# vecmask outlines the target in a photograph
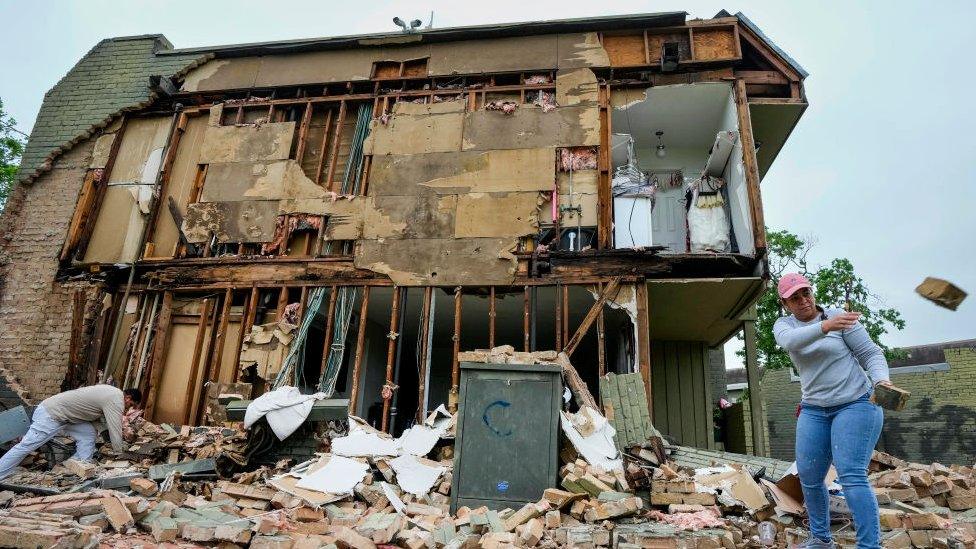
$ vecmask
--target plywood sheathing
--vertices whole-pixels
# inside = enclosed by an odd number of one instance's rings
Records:
[[[567,69],[587,67],[608,67],[610,63],[606,50],[601,44],[597,33],[593,32],[586,33],[571,33],[557,35],[557,69]]]
[[[261,243],[271,241],[274,236],[276,221],[278,216],[279,202],[275,200],[254,201],[241,202],[203,202],[188,205],[182,228],[188,241],[192,243],[200,243],[208,241],[211,235],[215,235],[219,242]]]
[[[733,27],[719,27],[715,28],[695,27],[693,31],[693,46],[695,61],[734,59],[739,57],[737,49]]]
[[[200,200],[204,202],[241,201],[260,199],[272,200],[291,199],[321,198],[327,196],[327,191],[306,176],[298,162],[294,160],[214,163],[209,165]]]
[[[405,286],[428,285],[445,285],[449,286],[469,284],[498,285],[511,284],[515,277],[516,259],[512,253],[514,246],[512,238],[469,238],[465,239],[409,239],[397,241],[391,246],[391,241],[365,240],[360,242],[354,261],[356,267],[388,275],[395,284]]]
[[[538,70],[550,70],[558,66],[557,43],[557,35],[536,35],[495,39],[469,40],[432,46],[429,67],[431,74],[437,75],[486,73],[491,72],[514,72]]]
[[[555,93],[557,104],[564,107],[577,105],[590,106],[598,106],[599,98],[599,86],[596,76],[592,70],[588,68],[561,70],[557,72],[555,81],[556,89]]]
[[[454,234],[455,238],[485,237],[517,237],[537,233],[539,221],[539,210],[544,201],[543,194],[538,192],[516,192],[514,193],[475,193],[462,195],[457,198],[457,208]]]
[[[427,104],[417,104],[405,102],[396,103],[393,109],[392,116],[385,125],[379,119],[373,120],[370,134],[364,143],[364,152],[375,156],[394,154],[411,154],[459,151],[461,147],[462,132],[466,102],[462,101],[450,101],[441,103]]]
[[[599,108],[594,106],[559,107],[547,114],[536,105],[523,105],[509,116],[495,111],[479,110],[465,114],[464,129],[463,150],[486,150],[599,145],[600,139]]]
[[[369,176],[370,194],[376,196],[396,196],[433,191],[439,194],[447,194],[471,192],[503,192],[546,191],[552,189],[555,172],[555,148],[539,148],[535,149],[525,149],[398,155],[374,157]]]
[[[234,162],[246,162],[266,160],[288,160],[295,131],[295,122],[282,122],[278,123],[268,123],[258,126],[207,126],[199,155],[201,163]]]
[[[182,91],[195,92],[367,80],[371,78],[373,64],[378,61],[406,61],[430,56],[427,73],[431,76],[447,76],[455,74],[476,74],[494,72],[513,72],[609,66],[609,59],[595,32],[516,37],[427,44],[391,45],[392,39],[384,39],[381,47],[212,60],[190,72],[184,80]],[[418,35],[396,38],[412,42],[423,38]],[[376,42],[362,41],[363,46],[376,45]]]

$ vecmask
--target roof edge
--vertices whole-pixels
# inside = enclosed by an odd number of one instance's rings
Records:
[[[169,55],[199,53],[213,53],[219,57],[231,57],[278,53],[285,53],[354,47],[454,41],[461,39],[487,38],[568,32],[612,30],[631,28],[638,26],[668,26],[685,24],[688,12],[673,12],[647,13],[537,21],[530,21],[429,29],[415,33],[391,32],[250,43],[174,49],[159,52],[160,55]]]

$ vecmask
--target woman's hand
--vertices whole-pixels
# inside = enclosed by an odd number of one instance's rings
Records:
[[[845,312],[821,322],[821,329],[825,335],[831,331],[841,331],[849,329],[853,327],[860,317],[862,313],[854,312]]]

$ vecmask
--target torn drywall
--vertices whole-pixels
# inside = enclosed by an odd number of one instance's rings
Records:
[[[464,135],[463,150],[484,150],[599,145],[600,135],[599,108],[592,106],[559,107],[548,113],[533,105],[523,105],[512,114],[508,115],[493,111],[482,110],[466,113],[464,119]]]
[[[398,196],[421,193],[431,189],[440,194],[471,192],[538,191],[552,190],[554,176],[555,150],[551,146],[529,149],[500,150],[380,156],[374,157],[369,174],[369,194],[376,196]]]
[[[486,285],[503,285],[512,283],[517,265],[516,257],[511,253],[515,246],[510,238],[470,238],[466,239],[437,239],[417,240],[407,239],[395,241],[366,240],[361,241],[354,259],[354,266],[389,275],[395,284],[407,286],[428,285],[458,285],[469,284],[473,281]]]
[[[284,160],[289,158],[295,127],[295,122],[280,122],[255,125],[207,127],[204,136],[199,155],[199,162],[204,163],[231,162],[247,162],[273,160]]]
[[[567,69],[585,67],[608,67],[610,62],[606,51],[600,42],[598,34],[593,32],[573,33],[561,34],[557,36],[557,68],[562,69]]]
[[[443,103],[423,104],[399,102],[394,105],[392,116],[384,124],[382,119],[372,120],[370,134],[364,142],[364,153],[373,155],[406,154],[459,151],[461,147],[462,131],[466,101],[448,101]]]
[[[458,238],[479,237],[518,237],[533,234],[538,231],[539,211],[544,199],[540,192],[526,192],[524,193],[474,193],[459,196],[457,200],[457,212],[455,217],[454,236]],[[506,215],[498,215],[502,211]]]
[[[571,106],[575,105],[598,106],[599,102],[599,86],[596,76],[592,70],[588,68],[561,70],[557,72],[555,81],[556,87],[556,101],[559,106]]]
[[[200,200],[206,202],[289,199],[324,198],[329,192],[309,179],[295,160],[280,160],[276,161],[232,162],[211,163],[208,168]]]
[[[278,200],[255,200],[236,202],[205,202],[190,204],[184,218],[182,229],[188,241],[192,243],[208,242],[213,235],[220,242],[243,243],[258,243],[273,240],[278,213]]]

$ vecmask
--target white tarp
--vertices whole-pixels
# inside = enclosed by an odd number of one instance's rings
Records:
[[[321,468],[305,476],[297,482],[296,487],[331,494],[351,494],[355,486],[364,479],[369,470],[369,466],[365,463],[341,456],[332,455],[328,462]]]
[[[279,440],[283,440],[299,428],[308,416],[315,401],[326,398],[325,393],[317,393],[309,395],[302,395],[297,387],[283,386],[273,391],[267,392],[248,404],[245,414],[244,427],[249,428],[262,417],[266,417],[269,424]]]
[[[570,414],[566,412],[560,412],[560,422],[563,431],[576,449],[589,464],[609,471],[622,468],[622,462],[614,442],[615,430],[603,416],[591,408],[585,407],[577,414]],[[575,424],[586,424],[588,433],[585,437],[577,428]]]

